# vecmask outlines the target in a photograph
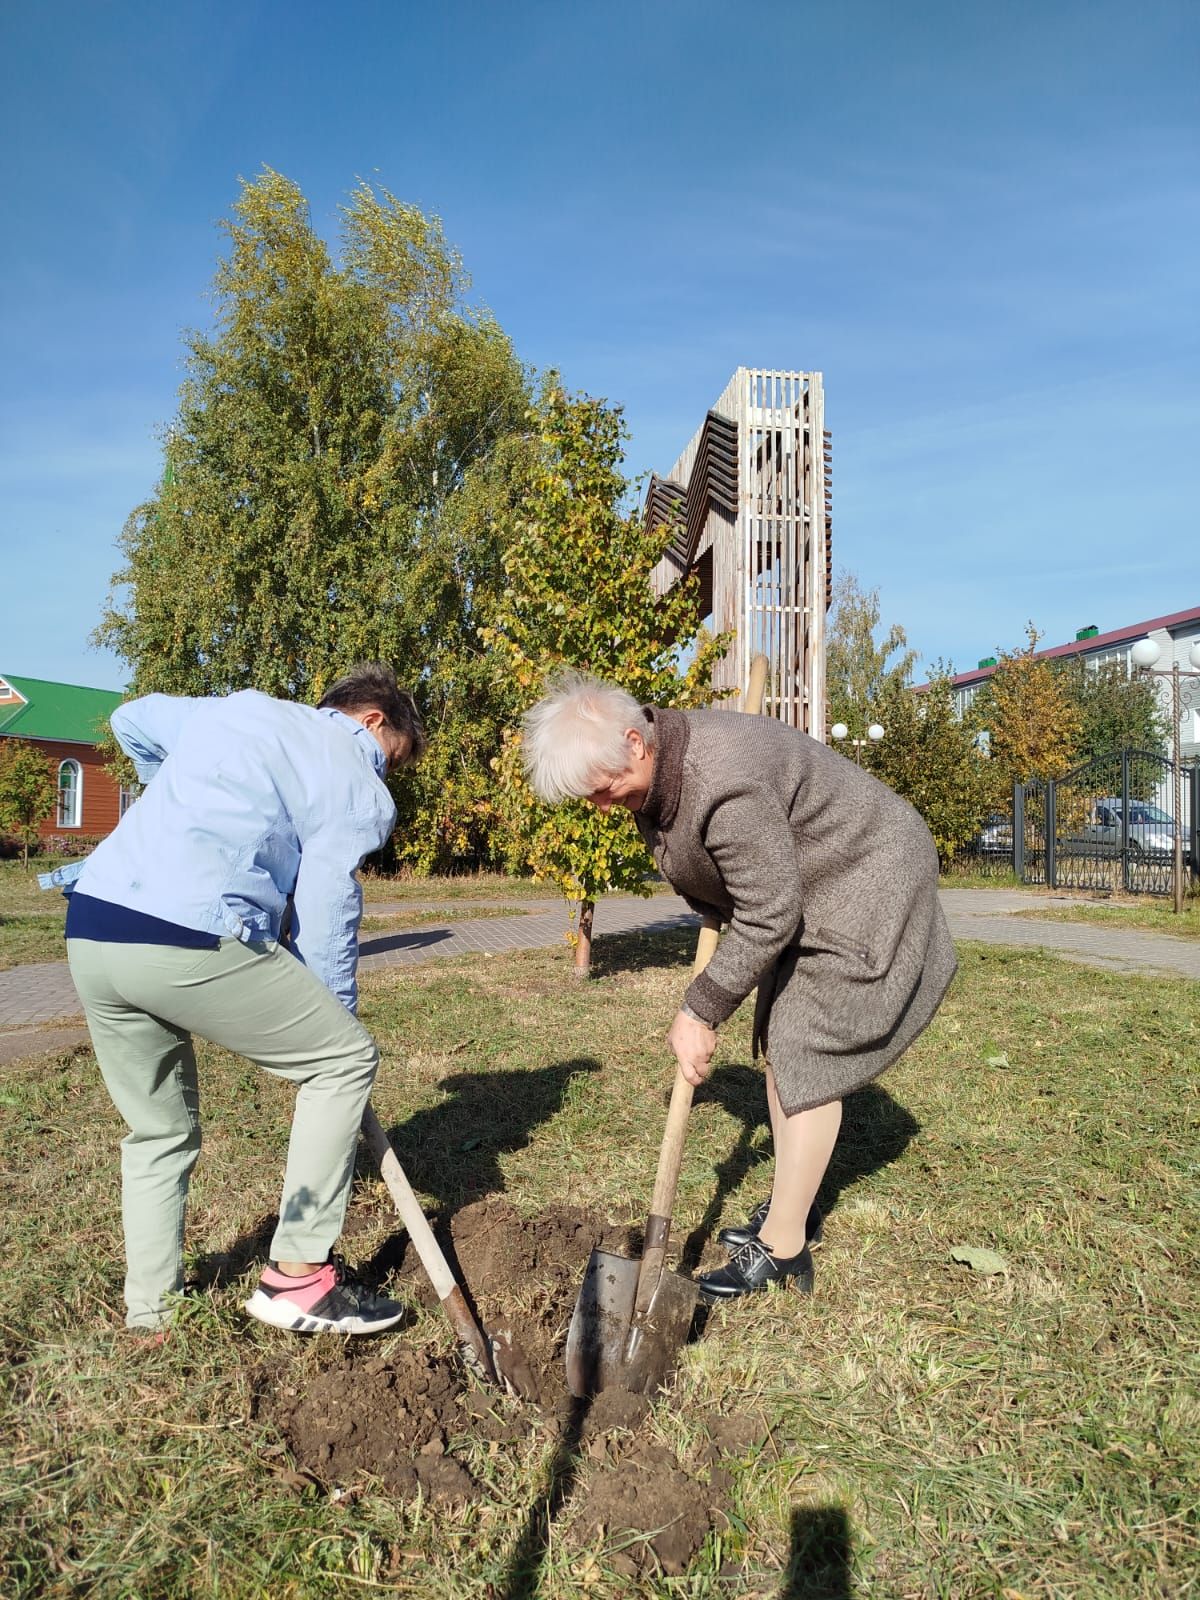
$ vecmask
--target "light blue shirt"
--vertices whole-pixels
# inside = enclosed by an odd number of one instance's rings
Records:
[[[384,780],[386,755],[369,730],[342,713],[279,701],[253,690],[203,700],[155,694],[123,704],[111,717],[112,730],[148,788],[87,860],[74,885],[81,893],[211,934],[248,941],[277,939],[287,896],[294,897],[289,947],[352,1012],[357,1007],[357,939],[363,896],[355,873],[366,855],[382,846],[393,832],[397,812]]]

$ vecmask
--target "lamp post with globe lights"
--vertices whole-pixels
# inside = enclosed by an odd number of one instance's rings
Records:
[[[872,744],[876,744],[884,737],[885,731],[881,724],[873,722],[867,727],[865,739],[853,738],[850,742],[855,750],[856,761],[861,767],[861,750]],[[849,732],[848,726],[843,722],[834,723],[830,730],[831,738],[838,743],[846,742]]]
[[[1147,637],[1132,646],[1131,656],[1137,670],[1148,677],[1169,680],[1171,687],[1171,713],[1173,784],[1173,840],[1174,846],[1173,877],[1173,906],[1176,914],[1183,911],[1183,835],[1182,770],[1180,725],[1184,712],[1200,702],[1200,639],[1191,645],[1189,659],[1193,671],[1181,669],[1178,659],[1173,660],[1169,669],[1155,667],[1162,653],[1160,644]]]

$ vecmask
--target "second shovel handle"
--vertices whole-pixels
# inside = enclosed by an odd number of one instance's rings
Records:
[[[401,1220],[409,1234],[421,1263],[460,1342],[474,1352],[486,1376],[494,1378],[494,1363],[487,1339],[466,1302],[407,1177],[372,1107],[368,1102],[361,1119],[362,1130]]]
[[[440,1299],[445,1299],[457,1285],[436,1238],[404,1171],[372,1107],[369,1102],[362,1115],[362,1129],[400,1218],[411,1238],[422,1265]]]

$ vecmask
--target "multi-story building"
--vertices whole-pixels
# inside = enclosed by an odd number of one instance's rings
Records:
[[[1095,626],[1081,627],[1073,641],[1037,651],[1036,659],[1080,658],[1086,666],[1096,668],[1115,661],[1132,672],[1132,648],[1141,640],[1149,638],[1159,645],[1161,653],[1155,670],[1169,672],[1174,661],[1188,671],[1190,647],[1200,638],[1200,606],[1102,632]],[[996,657],[982,658],[974,670],[958,674],[951,679],[958,712],[962,716],[980,688],[997,668]],[[1200,756],[1200,710],[1188,707],[1180,724],[1181,754],[1186,758]],[[1168,720],[1170,711],[1170,686],[1161,676],[1156,680]]]

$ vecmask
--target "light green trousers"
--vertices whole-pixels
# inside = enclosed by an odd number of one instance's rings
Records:
[[[158,1328],[170,1319],[167,1295],[182,1288],[184,1220],[188,1183],[201,1147],[198,1082],[191,1035],[197,1034],[298,1085],[277,1230],[270,1251],[272,1260],[323,1261],[341,1231],[351,1183],[358,1127],[378,1066],[378,1048],[364,1028],[307,968],[275,943],[244,944],[227,938],[213,951],[71,939],[67,942],[69,963],[107,1090],[130,1130],[122,1145],[122,1209],[127,1267],[125,1290],[128,1327]]]

